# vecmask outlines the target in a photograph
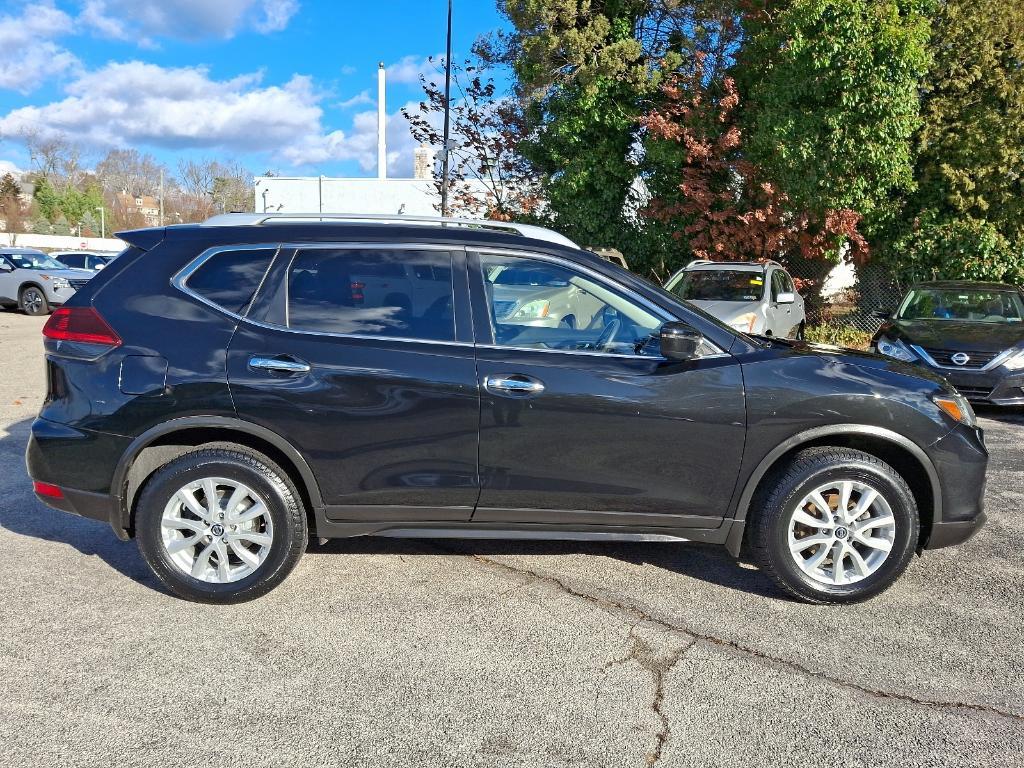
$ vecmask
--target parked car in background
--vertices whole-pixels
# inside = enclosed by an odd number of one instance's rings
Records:
[[[889,357],[926,366],[941,374],[969,399],[1001,405],[1024,405],[1024,293],[1019,287],[1007,284],[966,281],[921,282],[911,288],[894,313],[880,313],[886,320],[872,340],[872,350]]]
[[[692,303],[735,329],[748,334],[803,339],[805,327],[805,313],[804,300],[796,290],[792,278],[778,262],[719,262],[696,260],[674,274],[665,284],[665,288],[679,297]]]
[[[109,522],[120,538],[136,538],[145,560],[166,588],[187,599],[226,604],[260,596],[284,580],[312,537],[382,536],[718,543],[738,555],[745,544],[761,569],[792,595],[817,603],[865,600],[890,586],[919,551],[962,543],[980,528],[987,454],[970,405],[941,378],[921,368],[872,355],[740,334],[667,292],[545,229],[501,222],[380,219],[370,223],[322,214],[227,214],[206,223],[121,233],[131,247],[53,315],[44,328],[48,390],[27,447],[27,466],[37,497],[53,507]],[[413,300],[417,279],[451,300]],[[353,297],[352,282],[365,282],[361,300]]]
[[[95,273],[91,271],[69,268],[41,251],[27,248],[6,247],[0,249],[0,305],[6,308],[17,307],[28,315],[45,315],[71,298],[78,289],[82,288]]]
[[[97,271],[103,268],[112,260],[114,256],[90,251],[59,251],[48,254],[53,258],[69,268],[83,269],[93,271]]]

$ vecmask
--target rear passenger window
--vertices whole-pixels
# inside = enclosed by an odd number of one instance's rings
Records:
[[[288,274],[288,326],[293,329],[356,335],[379,336],[425,340],[450,341],[455,339],[451,253],[438,251],[386,250],[309,249],[297,251]]]
[[[233,249],[216,253],[206,260],[187,280],[187,287],[211,302],[235,314],[241,314],[251,301],[276,251],[272,249]]]

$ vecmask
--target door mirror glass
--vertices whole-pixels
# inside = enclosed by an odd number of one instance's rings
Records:
[[[13,267],[9,264],[5,262],[0,262],[0,272],[8,273],[13,272]]]
[[[660,329],[660,348],[662,356],[671,361],[683,361],[695,358],[704,339],[702,334],[696,329],[684,322],[667,322]]]
[[[778,304],[793,304],[795,301],[795,294],[791,292],[783,292],[778,294],[777,301]]]

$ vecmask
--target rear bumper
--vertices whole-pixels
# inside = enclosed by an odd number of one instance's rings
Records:
[[[32,424],[26,455],[26,467],[31,480],[55,485],[62,490],[63,498],[57,498],[36,494],[41,501],[52,508],[111,524],[120,538],[126,535],[120,528],[116,501],[111,492],[111,482],[119,460],[131,442],[129,438],[84,430],[38,418]]]

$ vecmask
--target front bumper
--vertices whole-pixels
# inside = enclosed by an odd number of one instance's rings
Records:
[[[986,520],[983,503],[986,484],[986,474],[989,456],[984,444],[982,429],[961,425],[928,448],[928,452],[932,460],[939,480],[942,502],[941,509],[933,522],[929,536],[922,544],[922,549],[935,549],[962,543],[975,534],[982,526]]]
[[[1024,371],[1008,372],[998,369],[986,371],[964,369],[962,370],[927,366],[945,378],[965,397],[972,402],[989,403],[1004,406],[1024,405]]]

